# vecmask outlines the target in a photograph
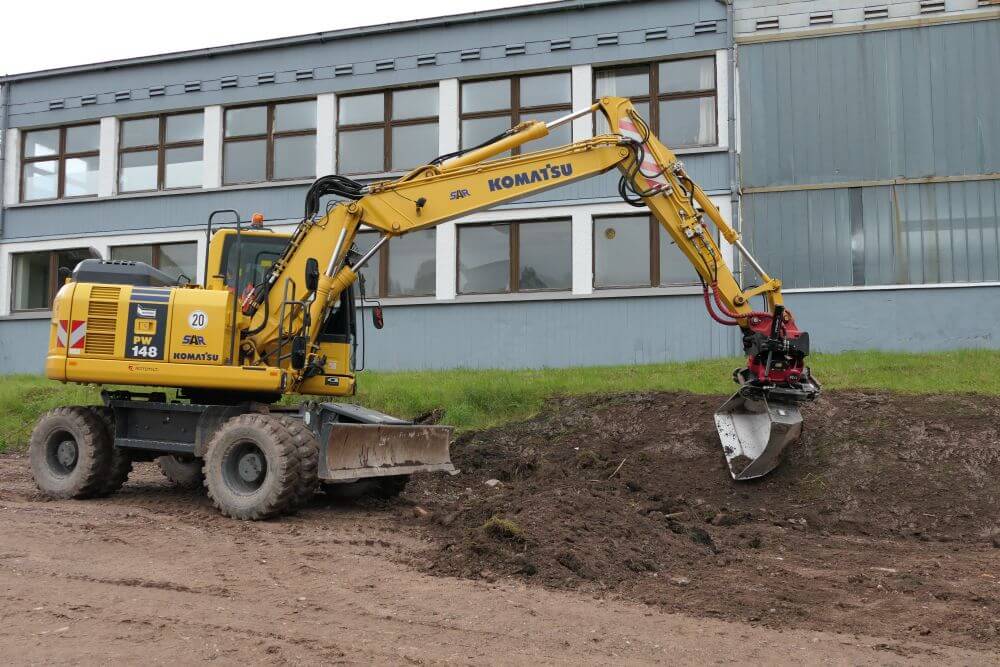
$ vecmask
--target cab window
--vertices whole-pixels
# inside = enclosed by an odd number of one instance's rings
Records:
[[[226,236],[223,248],[222,261],[224,283],[228,286],[234,286],[237,278],[237,255],[239,254],[239,267],[240,288],[251,282],[256,284],[262,281],[267,272],[283,252],[288,240],[286,236],[242,236],[240,253],[236,248],[236,236],[233,234]]]

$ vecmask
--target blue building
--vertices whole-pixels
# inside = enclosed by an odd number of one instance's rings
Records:
[[[541,5],[308,35],[10,76],[1,79],[0,372],[38,372],[45,354],[58,269],[88,257],[138,260],[201,281],[207,215],[218,208],[263,213],[273,228],[291,230],[301,213],[304,193],[315,176],[339,172],[360,180],[390,178],[437,155],[472,145],[523,119],[549,120],[607,94],[630,96],[768,268],[789,287],[788,302],[818,350],[995,347],[1000,299],[1000,73],[1000,9],[977,0],[866,3],[687,0],[566,0]],[[387,328],[366,333],[368,368],[515,367],[642,363],[737,354],[738,337],[707,319],[693,271],[648,216],[619,200],[613,173],[390,241],[366,271],[369,288],[385,305]],[[586,138],[603,130],[592,118],[579,118],[529,150]],[[755,281],[751,268],[737,266],[746,285]]]

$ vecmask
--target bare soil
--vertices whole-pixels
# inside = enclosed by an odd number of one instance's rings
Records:
[[[730,480],[715,433],[705,428],[723,397],[653,393],[556,399],[534,420],[465,437],[451,448],[462,476],[422,478],[410,487],[409,496],[431,513],[430,529],[440,543],[430,551],[427,571],[476,578],[513,577],[552,588],[592,592],[688,614],[749,622],[775,628],[807,628],[883,635],[901,639],[929,638],[945,644],[1000,651],[1000,399],[973,396],[905,396],[870,393],[829,393],[805,410],[805,434],[775,473],[757,482],[736,483]]]
[[[657,394],[558,399],[533,420],[460,438],[452,447],[461,475],[417,477],[398,500],[346,502],[320,496],[298,515],[260,524],[231,521],[216,514],[203,494],[172,489],[153,464],[140,464],[120,494],[96,501],[47,501],[35,491],[23,454],[0,456],[0,654],[10,663],[170,663],[212,660],[222,664],[462,662],[487,663],[669,663],[996,664],[1000,656],[1000,400],[977,397],[906,397],[869,393],[830,393],[806,411],[807,432],[777,473],[756,484],[732,483],[710,424],[721,397]]]

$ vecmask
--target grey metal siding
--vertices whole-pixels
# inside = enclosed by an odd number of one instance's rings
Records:
[[[732,355],[738,351],[738,337],[733,330],[717,326],[707,318],[700,296],[646,297],[489,303],[468,303],[385,307],[386,328],[376,332],[366,320],[366,360],[369,369],[388,370],[415,369],[564,367],[586,365],[644,364],[668,360],[685,360]],[[48,338],[49,320],[0,320],[0,368],[5,372],[41,372]]]
[[[386,328],[378,332],[367,326],[367,367],[380,370],[467,368],[519,368],[650,363],[737,355],[740,346],[734,331],[709,321],[699,296],[674,296],[562,301],[386,307]],[[786,296],[799,324],[811,333],[814,352],[830,352],[868,349],[924,351],[970,348],[1000,348],[996,313],[1000,311],[1000,287],[960,287],[956,288],[800,293]],[[0,320],[0,367],[5,372],[41,373],[48,336],[49,320]]]
[[[743,198],[743,232],[752,251],[772,275],[780,276],[786,288],[1000,281],[1000,180],[812,190],[747,194]],[[851,195],[858,197],[852,207]]]
[[[1000,172],[1000,22],[992,20],[745,45],[739,47],[743,187],[841,182],[902,177],[915,178]]]

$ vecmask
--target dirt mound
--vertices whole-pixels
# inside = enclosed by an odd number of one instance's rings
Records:
[[[665,393],[555,399],[533,420],[464,437],[451,447],[459,477],[426,476],[412,482],[406,497],[431,513],[425,519],[433,542],[425,568],[439,574],[490,579],[503,574],[550,587],[580,589],[695,614],[748,620],[781,627],[806,627],[935,639],[947,643],[1000,647],[1000,399],[977,396],[903,396],[880,393],[830,392],[805,410],[806,432],[777,472],[758,482],[734,483],[729,477],[712,423],[712,413],[724,398]]]

